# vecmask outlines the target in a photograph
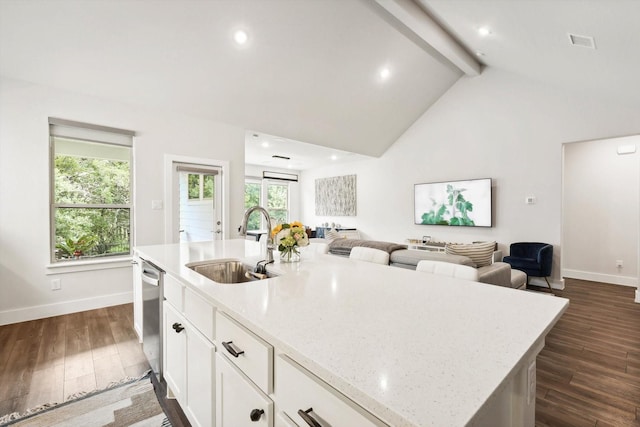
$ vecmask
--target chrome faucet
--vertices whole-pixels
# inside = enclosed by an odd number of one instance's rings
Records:
[[[271,219],[267,210],[260,206],[254,206],[246,210],[238,233],[242,236],[246,236],[247,232],[247,228],[248,220],[251,214],[256,211],[260,211],[266,219],[268,228],[267,233],[267,263],[270,263],[274,261],[273,255],[273,251],[275,247],[274,241],[271,233],[272,227]]]

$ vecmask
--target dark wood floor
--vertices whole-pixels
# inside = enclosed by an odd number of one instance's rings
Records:
[[[68,396],[78,392],[103,388],[111,382],[121,380],[127,376],[136,377],[150,369],[133,328],[132,304],[117,306],[9,325],[0,326],[0,416],[14,412],[22,412],[43,403],[64,401]]]
[[[547,337],[545,346],[537,359],[537,381],[536,426],[593,426],[640,427],[640,304],[634,303],[634,288],[570,279],[565,279],[566,286],[564,291],[553,291],[557,295],[570,299],[570,306]]]
[[[547,337],[546,344],[537,360],[537,389],[536,426],[593,426],[640,427],[640,304],[634,303],[634,288],[567,279],[565,291],[555,291],[556,295],[571,299],[569,308]],[[148,366],[132,327],[132,305],[123,305],[0,327],[0,415],[22,411],[42,403],[60,401],[79,391],[90,391],[127,376],[136,376],[146,372]]]

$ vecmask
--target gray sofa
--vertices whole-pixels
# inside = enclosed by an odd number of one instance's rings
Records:
[[[417,263],[422,260],[429,260],[446,262],[471,266],[476,267],[472,260],[466,256],[454,255],[450,255],[443,252],[420,250],[401,249],[395,251],[390,254],[390,265],[415,270]],[[477,268],[479,277],[478,281],[484,283],[508,287],[521,287],[518,283],[512,284],[511,275],[511,269],[510,265],[501,261],[502,255],[499,250],[494,253],[494,262],[489,265]]]
[[[447,254],[443,252],[407,249],[407,246],[394,243],[368,240],[352,239],[338,239],[331,241],[323,239],[312,239],[312,241],[321,241],[328,244],[328,253],[340,256],[348,256],[352,248],[356,246],[370,247],[386,251],[390,254],[390,265],[402,268],[415,270],[419,261],[424,260],[440,261],[465,265],[476,267],[475,263],[469,258],[465,256]],[[501,251],[495,251],[492,264],[478,268],[479,282],[512,288],[525,288],[526,276],[523,281],[522,275],[513,273],[510,265],[501,261],[502,257]]]

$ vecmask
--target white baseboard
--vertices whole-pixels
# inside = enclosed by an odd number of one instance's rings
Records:
[[[529,277],[528,285],[532,286],[548,288],[548,286],[544,278],[536,277]],[[549,277],[549,281],[552,289],[564,290],[565,284],[563,279],[557,280],[553,280]]]
[[[635,301],[636,303],[640,303],[640,289],[637,289],[635,292]]]
[[[638,278],[636,277],[614,275],[598,273],[567,269],[562,269],[562,277],[584,280],[621,285],[623,286],[638,287]]]
[[[111,306],[129,303],[133,302],[133,297],[132,292],[124,292],[122,293],[105,295],[89,298],[28,307],[10,310],[0,311],[0,325],[4,325],[67,314]]]

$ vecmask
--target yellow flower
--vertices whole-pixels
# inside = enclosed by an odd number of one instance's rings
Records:
[[[278,235],[277,234],[278,232],[282,230],[282,226],[283,225],[279,224],[277,226],[273,228],[272,232],[272,236]]]
[[[303,227],[303,224],[302,223],[298,221],[295,221],[291,223],[291,227]]]

